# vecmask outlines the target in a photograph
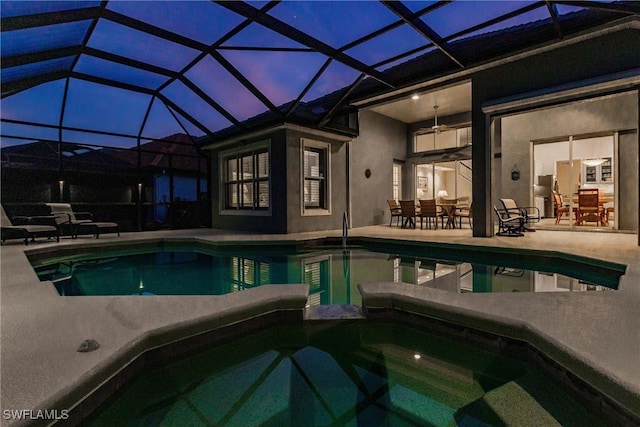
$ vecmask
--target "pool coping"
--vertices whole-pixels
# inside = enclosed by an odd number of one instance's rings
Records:
[[[414,325],[418,324],[449,336],[455,336],[499,348],[506,346],[503,339],[520,341],[529,345],[544,357],[547,372],[554,375],[565,387],[582,396],[584,401],[597,413],[622,425],[640,425],[640,388],[634,379],[621,377],[575,347],[575,343],[559,340],[553,333],[545,332],[547,323],[567,320],[562,314],[553,319],[528,318],[520,306],[515,308],[505,304],[514,294],[457,294],[437,289],[423,287],[412,284],[392,282],[358,284],[362,296],[363,312],[367,318],[403,321]],[[529,310],[535,310],[553,317],[553,311],[546,310],[555,299],[550,295],[540,298],[528,298]],[[562,302],[572,305],[571,309],[578,309],[581,302],[574,303],[568,300]],[[522,301],[522,294],[518,294],[518,299]]]
[[[90,307],[81,308],[67,299],[63,305],[53,287],[42,287],[24,253],[34,255],[46,251],[58,252],[70,250],[103,249],[105,245],[127,247],[138,243],[146,245],[153,242],[157,244],[168,241],[189,243],[200,242],[209,246],[211,241],[197,237],[176,237],[158,237],[139,239],[114,239],[38,247],[15,248],[7,252],[2,247],[2,288],[3,400],[3,408],[41,408],[55,400],[52,396],[60,397],[61,389],[68,393],[70,385],[96,374],[96,369],[125,347],[137,345],[144,340],[148,331],[166,328],[166,332],[173,330],[187,319],[205,315],[225,308],[220,296],[200,297],[153,297],[142,303],[127,303],[128,297],[81,297],[91,299]],[[619,292],[591,293],[587,296],[551,295],[547,297],[517,295],[526,301],[514,304],[515,309],[525,307],[533,300],[543,299],[546,303],[537,302],[537,306],[569,300],[593,301],[588,305],[589,309],[593,309],[593,302],[601,298],[617,301],[611,312],[611,321],[630,321],[629,313],[637,313],[626,307],[621,313],[617,309],[626,298],[624,293],[614,297]],[[576,359],[616,382],[624,376],[608,372],[609,368],[590,354],[592,349],[569,343],[570,354],[577,354]],[[21,317],[15,312],[6,313],[6,307],[11,307],[15,301],[17,309],[41,310],[41,322],[13,334],[12,328]],[[239,242],[265,246],[285,244],[304,245],[320,238],[283,239],[278,235],[262,241],[226,239],[215,243],[228,246]],[[106,325],[117,328],[113,334],[109,333],[97,337],[102,346],[97,352],[81,354],[74,352],[81,339],[101,333]],[[633,345],[639,341],[637,336],[627,337],[627,348],[623,348],[617,342],[614,349],[604,351],[605,355],[621,348],[621,358],[632,359],[640,354]],[[630,370],[627,362],[619,370],[634,374],[620,381],[624,388],[637,391],[640,387],[636,370]],[[6,362],[4,356],[11,353],[11,346],[26,342],[34,345],[33,354],[21,348],[19,354],[24,360],[10,360]],[[561,332],[550,330],[547,337],[551,343],[559,343],[558,347],[563,348],[568,345],[562,342],[566,336]],[[483,304],[476,310],[481,315],[495,315],[493,307]],[[485,239],[482,243],[482,250],[503,250]],[[138,312],[141,304],[146,314],[152,313],[153,318],[144,323]],[[32,331],[35,336],[46,341],[41,345],[29,343]],[[52,368],[77,364],[62,373],[51,372]],[[58,318],[50,311],[62,308],[70,310]],[[84,327],[76,321],[80,318],[89,318],[91,325]],[[66,321],[70,329],[53,326],[59,321]],[[34,373],[28,363],[40,363],[39,371]],[[441,245],[442,242],[420,242],[416,245]],[[492,294],[499,299],[512,299],[510,295]],[[531,310],[524,310],[522,314],[523,322],[528,322],[527,316]],[[629,303],[636,309],[638,300],[630,297]],[[582,317],[570,320],[575,323],[589,316],[581,312]],[[46,384],[45,389],[32,394],[42,383]],[[420,307],[430,305],[427,299],[419,302]],[[629,277],[623,276],[621,281],[630,286]],[[8,406],[5,392],[17,394],[10,397]],[[362,239],[385,240],[365,235]],[[584,352],[590,356],[580,361]],[[469,248],[477,249],[479,245],[469,245]],[[26,332],[28,336],[16,336],[22,332]],[[633,267],[633,277],[639,277]],[[12,331],[11,336],[7,337],[7,330]],[[6,285],[9,276],[12,283]],[[280,291],[289,288],[282,285]],[[636,330],[627,326],[627,331]],[[4,418],[1,424],[9,423]],[[445,301],[440,302],[447,308]],[[105,357],[106,351],[111,353]]]

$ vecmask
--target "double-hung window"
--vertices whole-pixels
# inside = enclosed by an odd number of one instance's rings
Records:
[[[229,153],[222,156],[222,183],[224,194],[223,209],[228,210],[267,210],[270,206],[270,158],[268,145],[263,144],[251,150]]]
[[[234,292],[270,283],[270,265],[269,263],[241,257],[231,257],[231,290]]]
[[[308,215],[321,214],[330,214],[330,178],[329,174],[330,168],[330,144],[326,143],[304,139],[302,141],[302,170],[303,180],[302,184],[303,188],[302,194],[303,202],[303,213]]]

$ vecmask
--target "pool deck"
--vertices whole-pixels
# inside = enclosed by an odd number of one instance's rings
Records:
[[[304,304],[307,288],[277,286],[255,289],[227,296],[190,297],[162,296],[148,298],[112,297],[60,297],[53,286],[39,282],[25,255],[25,251],[37,251],[45,248],[72,245],[93,246],[115,243],[125,245],[130,242],[162,238],[192,238],[216,241],[301,240],[340,235],[339,231],[276,235],[225,232],[212,229],[199,229],[104,235],[98,240],[88,236],[73,240],[65,238],[56,243],[40,239],[26,247],[18,240],[6,242],[0,250],[0,346],[1,368],[0,410],[66,409],[55,404],[69,398],[88,377],[101,378],[105,370],[113,370],[145,342],[156,337],[159,344],[183,334],[198,333],[201,329],[272,309],[294,309]],[[472,238],[470,230],[405,230],[384,225],[351,229],[350,236],[360,236],[522,249],[551,250],[626,264],[627,272],[621,279],[618,291],[601,292],[447,295],[408,285],[398,287],[397,296],[450,308],[455,311],[475,312],[483,319],[516,323],[537,330],[551,346],[563,348],[600,375],[619,385],[619,389],[632,397],[622,404],[640,417],[640,370],[640,251],[635,234],[551,231],[540,231],[518,238]],[[76,351],[83,340],[93,338],[101,345],[96,351],[81,353]],[[368,290],[388,292],[388,284],[371,284]],[[26,423],[7,419],[2,411],[2,425],[21,425]]]

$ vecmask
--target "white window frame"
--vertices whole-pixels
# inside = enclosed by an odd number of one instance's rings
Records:
[[[398,200],[402,199],[402,163],[395,161],[393,162],[392,177],[392,197],[394,200]]]
[[[219,199],[219,213],[222,215],[262,216],[271,216],[272,212],[273,200],[272,196],[273,192],[272,185],[272,159],[271,140],[265,140],[244,147],[227,150],[219,153],[218,159],[219,181],[219,193],[221,196]],[[243,154],[250,155],[255,159],[255,153],[259,151],[266,151],[267,151],[269,158],[267,183],[268,181],[269,192],[268,196],[269,206],[266,208],[260,208],[255,205],[256,198],[254,198],[254,206],[250,208],[242,207],[228,207],[226,204],[226,187],[227,181],[226,177],[227,167],[227,161],[229,157],[236,157]],[[256,180],[254,177],[255,182],[259,182],[264,180]]]
[[[310,216],[331,215],[331,143],[302,138],[300,149],[300,190],[301,216]],[[305,156],[305,152],[307,148],[312,148],[321,150],[326,154],[324,171],[320,171],[322,178],[320,182],[324,184],[324,189],[325,207],[317,208],[311,207],[307,208],[305,205],[305,180],[309,178],[305,176],[304,160]]]
[[[333,300],[332,290],[331,273],[333,268],[332,264],[333,260],[331,255],[323,255],[319,256],[307,258],[301,260],[301,271],[302,275],[301,282],[304,284],[309,285],[309,294],[306,306],[319,305],[321,304],[322,296],[326,293],[325,297],[327,302],[331,304]],[[306,279],[307,265],[318,264],[319,270],[318,283],[309,283]],[[322,262],[326,262],[326,289],[323,289],[322,276],[323,271],[322,269]]]

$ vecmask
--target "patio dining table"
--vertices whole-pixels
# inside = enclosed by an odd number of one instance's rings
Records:
[[[447,216],[447,221],[444,228],[455,228],[455,215],[457,204],[457,199],[444,199],[439,201],[437,205],[441,207],[443,211]]]

